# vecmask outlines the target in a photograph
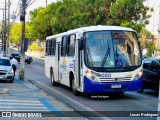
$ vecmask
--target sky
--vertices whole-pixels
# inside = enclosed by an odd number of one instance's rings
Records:
[[[42,6],[43,7],[47,6],[46,5],[46,0],[31,0],[32,1],[30,3],[34,2],[33,3],[33,4],[28,7],[26,13],[26,20],[29,20],[29,11],[31,11],[37,8]],[[10,0],[11,4],[11,8],[10,12],[12,15],[13,11],[16,11],[19,0],[14,0]],[[5,0],[0,0],[0,8],[3,9],[5,8]],[[3,17],[3,10],[0,10],[0,21],[2,21]],[[47,0],[48,5],[49,4],[53,2],[56,2],[58,0]],[[19,21],[19,17],[18,16],[17,21]],[[7,2],[8,4],[8,0],[6,0]],[[25,1],[31,1],[29,0],[27,0]],[[18,8],[19,10],[19,5]],[[20,0],[21,1],[23,0]]]

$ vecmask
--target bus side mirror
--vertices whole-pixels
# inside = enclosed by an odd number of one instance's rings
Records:
[[[80,39],[79,42],[79,50],[83,50],[83,39]]]

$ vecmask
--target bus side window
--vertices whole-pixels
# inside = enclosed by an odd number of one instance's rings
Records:
[[[67,36],[63,36],[62,38],[61,51],[61,56],[66,56],[66,52],[67,42]]]
[[[74,56],[75,52],[75,34],[71,35],[69,37],[67,49],[67,56]]]
[[[48,39],[46,43],[46,56],[50,55],[50,40]]]
[[[49,55],[52,55],[52,40],[50,40],[49,43]]]
[[[55,53],[56,41],[55,39],[52,39],[51,50],[51,55],[55,55]]]

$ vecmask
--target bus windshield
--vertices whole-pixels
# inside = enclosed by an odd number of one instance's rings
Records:
[[[141,61],[140,52],[138,44],[138,39],[137,41],[136,33],[131,31],[115,31],[111,30],[113,31],[98,31],[86,32],[84,35],[84,40],[85,46],[84,50],[85,58],[85,64],[89,67],[98,67],[113,68],[117,68],[128,67],[137,66],[141,65]]]

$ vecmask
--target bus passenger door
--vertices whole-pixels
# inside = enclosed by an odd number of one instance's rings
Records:
[[[82,59],[83,61],[82,56],[83,55],[82,52],[83,54],[82,50],[79,49],[80,42],[78,41],[80,40],[76,40],[76,46],[75,61],[75,72],[76,76],[75,83],[75,88],[79,89],[80,91],[82,86],[83,72],[83,64],[82,61],[83,63]]]
[[[80,54],[80,76],[79,87],[82,88],[83,76],[83,51],[81,49]]]
[[[58,77],[58,81],[60,81],[60,43],[58,43],[58,75],[57,73]]]
[[[55,76],[55,80],[58,81],[60,80],[60,73],[59,75],[60,69],[60,43],[55,44],[57,45],[56,48],[56,54],[55,52],[56,56],[55,54],[56,58],[55,61],[56,69]]]

